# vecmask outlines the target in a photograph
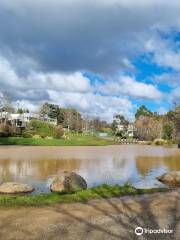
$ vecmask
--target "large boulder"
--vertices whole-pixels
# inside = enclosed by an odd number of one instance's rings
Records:
[[[85,189],[87,188],[87,184],[85,180],[79,175],[74,172],[70,172],[64,171],[66,172],[59,173],[55,178],[50,186],[50,190],[53,192],[65,192],[69,193],[78,191],[79,190]]]
[[[7,182],[0,184],[0,193],[4,193],[8,194],[15,193],[28,193],[34,191],[34,189],[32,187],[25,184],[14,182]]]
[[[158,180],[164,183],[169,185],[180,186],[180,171],[173,171],[166,173],[157,178]]]

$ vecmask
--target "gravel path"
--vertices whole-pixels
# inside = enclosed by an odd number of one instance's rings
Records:
[[[108,240],[112,239],[133,240],[139,239],[166,240],[180,240],[180,188],[166,193],[157,193],[150,195],[116,198],[100,200],[93,200],[86,203],[59,204],[41,207],[33,207],[13,209],[0,209],[0,239],[5,240],[68,240]],[[152,233],[151,234],[145,233],[138,237],[134,232],[134,231],[137,226],[149,229],[166,229],[173,230],[173,233],[164,234]]]

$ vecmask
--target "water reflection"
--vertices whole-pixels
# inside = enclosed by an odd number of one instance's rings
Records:
[[[7,181],[18,181],[28,183],[32,185],[36,188],[36,192],[48,192],[48,187],[55,175],[60,171],[64,170],[75,171],[82,175],[86,180],[89,186],[95,186],[102,183],[115,184],[122,184],[127,181],[131,182],[135,187],[157,187],[162,185],[154,178],[168,170],[180,170],[180,151],[176,149],[147,146],[137,146],[119,146],[97,147],[0,147],[0,182]]]

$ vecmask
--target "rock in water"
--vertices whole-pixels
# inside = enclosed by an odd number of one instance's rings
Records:
[[[64,171],[66,172],[59,173],[55,178],[50,186],[50,190],[53,192],[59,192],[63,191],[68,193],[75,192],[79,190],[85,189],[87,188],[87,184],[85,180],[79,175],[74,172],[68,172]]]
[[[4,182],[6,183],[2,183],[0,186],[0,193],[5,193],[9,194],[14,193],[28,193],[34,191],[34,189],[30,186],[29,186],[26,184],[19,183],[15,182]]]
[[[161,176],[157,178],[158,180],[169,185],[180,186],[180,171],[173,171],[166,173]]]

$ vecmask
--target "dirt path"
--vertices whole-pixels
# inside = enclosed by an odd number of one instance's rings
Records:
[[[34,207],[14,209],[0,209],[0,239],[5,240],[55,240],[101,240],[120,239],[124,240],[149,239],[157,240],[164,239],[175,240],[180,240],[180,189],[165,193],[158,193],[150,195],[131,197],[114,198],[110,199],[89,201],[88,203],[58,204],[50,206],[40,207]],[[138,226],[150,229],[171,229],[175,232],[172,234],[145,234],[138,236],[134,233],[134,229]]]

